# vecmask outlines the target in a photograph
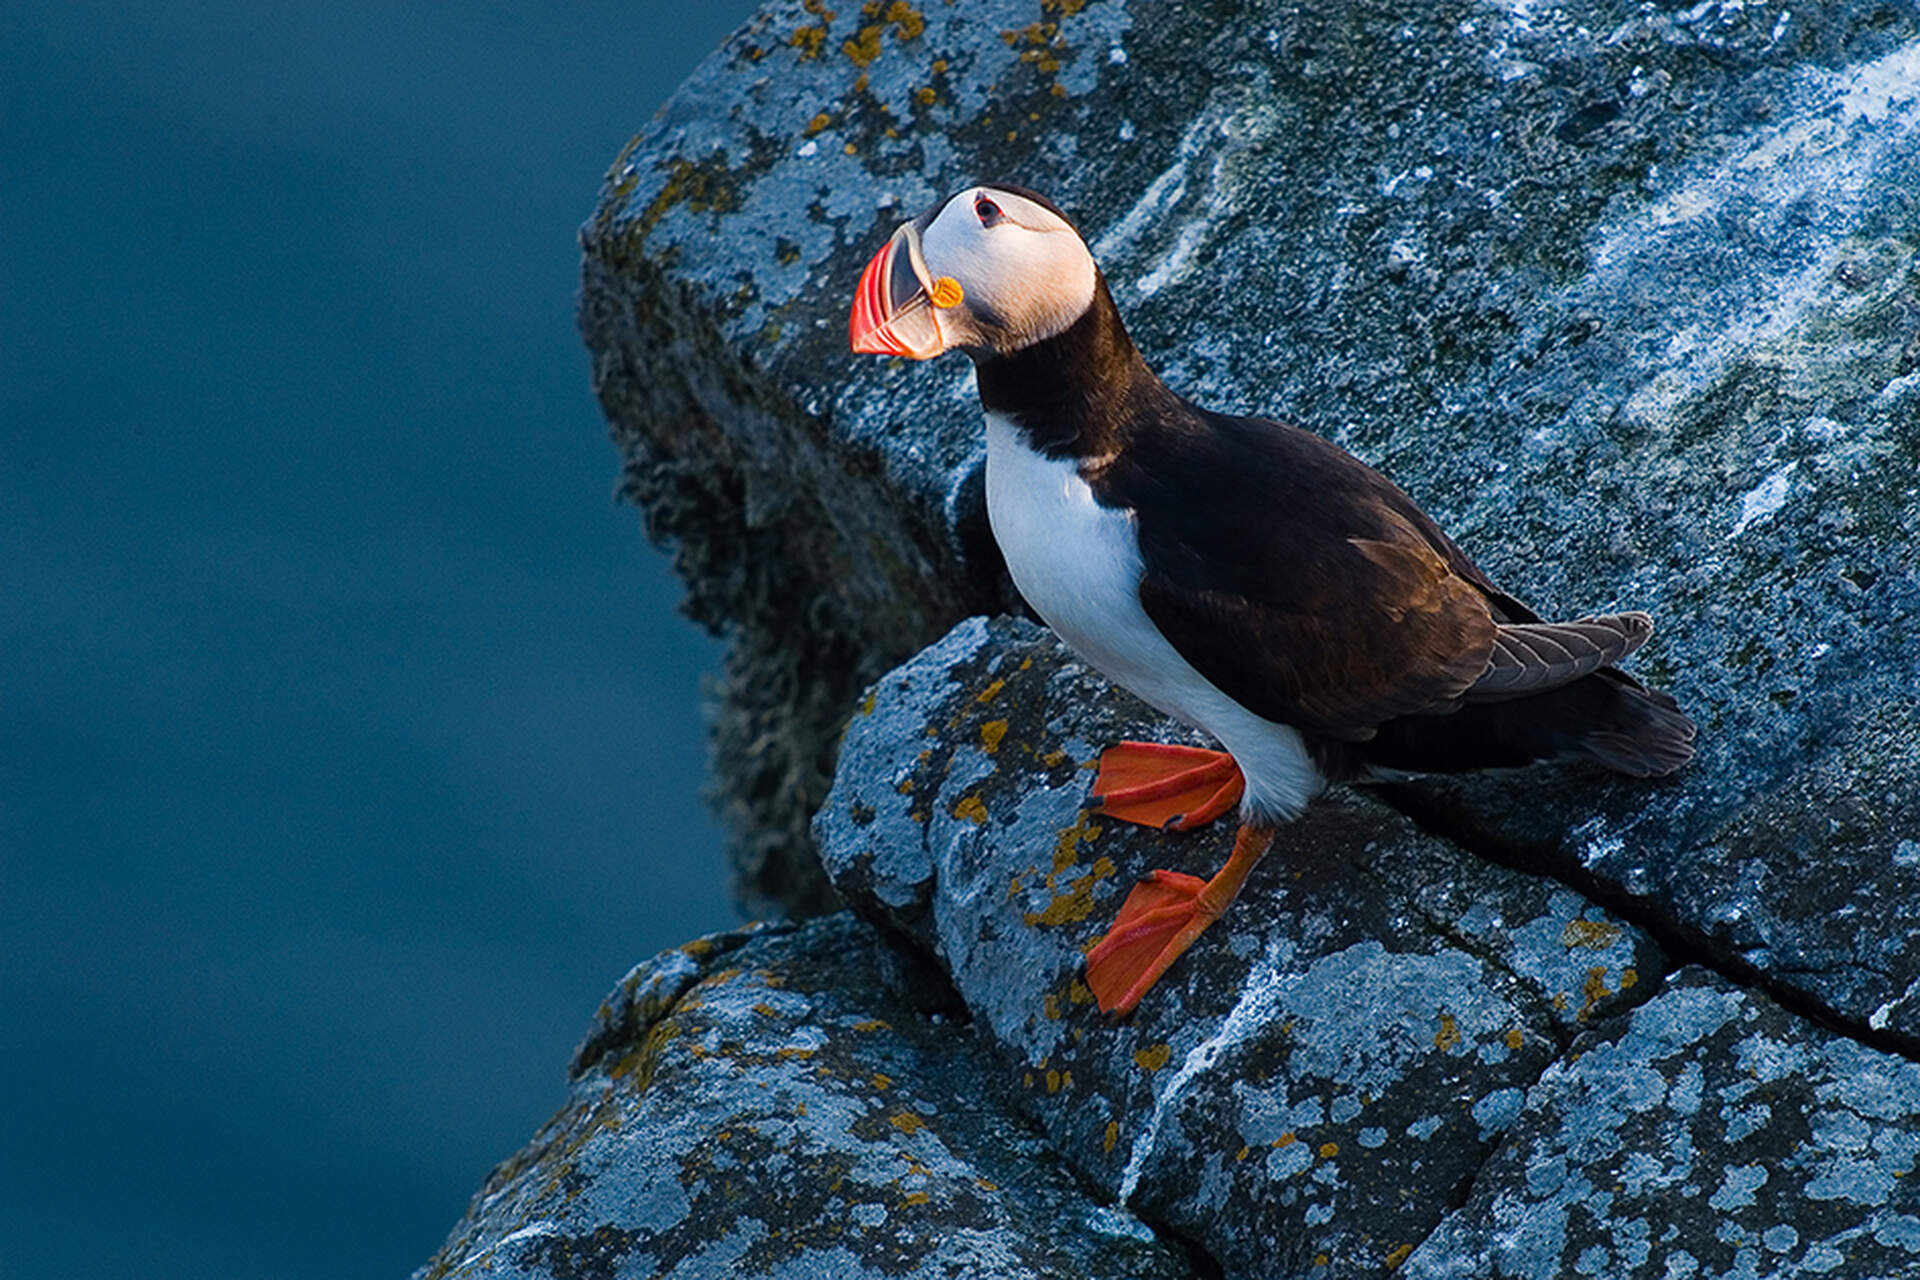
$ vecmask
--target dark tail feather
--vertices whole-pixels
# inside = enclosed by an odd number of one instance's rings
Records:
[[[1453,772],[1518,766],[1551,759],[1585,759],[1634,778],[1660,776],[1676,771],[1692,758],[1695,727],[1668,694],[1648,688],[1616,668],[1607,667],[1545,692],[1493,702],[1468,702],[1445,716],[1407,716],[1382,725],[1374,738],[1351,746],[1355,763],[1411,772]]]

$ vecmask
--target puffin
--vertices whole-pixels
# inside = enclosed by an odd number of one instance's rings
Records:
[[[1692,758],[1695,727],[1669,694],[1647,687],[1616,666],[1651,636],[1651,617],[1638,610],[1549,623],[1500,588],[1396,484],[1320,435],[1276,421],[1214,412],[1185,399],[1155,376],[1130,338],[1106,280],[1074,224],[1050,199],[1023,187],[992,182],[960,191],[898,227],[862,271],[850,313],[852,351],[922,361],[956,349],[972,359],[986,426],[985,491],[990,528],[1021,597],[1084,662],[1162,712],[1211,736],[1224,750],[1123,741],[1102,752],[1092,794],[1110,818],[1183,831],[1238,810],[1233,852],[1210,878],[1156,868],[1134,886],[1109,931],[1085,956],[1085,980],[1105,1013],[1125,1016],[1234,899],[1284,823],[1330,785],[1572,760],[1640,779],[1671,774]]]

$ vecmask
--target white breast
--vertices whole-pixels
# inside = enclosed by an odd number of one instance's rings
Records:
[[[1258,717],[1213,686],[1166,641],[1147,615],[1137,595],[1143,569],[1132,512],[1100,506],[1074,461],[1049,459],[1029,448],[1020,429],[1002,416],[987,413],[986,494],[991,527],[1021,595],[1084,661],[1160,710],[1213,735],[1239,763],[1248,780],[1247,808],[1268,817],[1291,817],[1325,785],[1296,730]]]

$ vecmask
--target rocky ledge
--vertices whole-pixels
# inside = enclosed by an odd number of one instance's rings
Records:
[[[1658,1276],[1920,1274],[1920,914],[1920,641],[1910,549],[1920,488],[1920,14],[1896,3],[1174,5],[1092,0],[829,4],[770,4],[701,68],[618,160],[586,229],[581,321],[631,493],[679,560],[694,615],[733,637],[714,741],[742,896],[767,913],[855,913],[721,940],[642,965],[609,1003],[554,1124],[494,1177],[431,1270],[441,1274],[1082,1274]],[[1112,737],[1174,734],[1076,665],[1019,611],[983,523],[978,426],[964,361],[907,367],[844,354],[845,305],[861,266],[897,221],[962,182],[991,175],[1047,190],[1080,219],[1150,364],[1201,403],[1292,418],[1387,470],[1507,588],[1549,615],[1645,607],[1660,631],[1634,664],[1700,721],[1699,759],[1660,786],[1561,770],[1337,793],[1284,833],[1233,915],[1124,1023],[1098,1017],[1078,980],[1080,956],[1148,867],[1212,868],[1226,836],[1121,830],[1088,808],[1089,762]]]

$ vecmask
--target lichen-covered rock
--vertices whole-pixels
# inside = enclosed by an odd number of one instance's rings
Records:
[[[1631,1],[1169,5],[1111,0],[839,5],[771,3],[697,73],[617,162],[587,232],[582,317],[602,397],[655,533],[676,540],[697,615],[736,630],[717,756],[751,891],[808,909],[830,898],[809,867],[802,822],[825,791],[839,718],[863,684],[962,617],[1010,599],[981,517],[977,413],[962,360],[904,367],[844,353],[845,308],[860,266],[896,221],[960,182],[997,175],[1046,189],[1079,217],[1144,351],[1175,387],[1212,406],[1285,416],[1345,444],[1404,484],[1504,585],[1552,615],[1647,607],[1661,630],[1634,664],[1701,721],[1700,758],[1663,788],[1566,773],[1521,788],[1468,781],[1395,798],[1472,848],[1554,871],[1797,1005],[1816,1005],[1876,1043],[1920,1049],[1920,920],[1884,908],[1920,896],[1919,581],[1908,562],[1920,488],[1920,16],[1907,4],[1751,2],[1664,9]]]
[[[702,940],[640,965],[614,990],[574,1061],[567,1103],[524,1150],[494,1171],[441,1251],[416,1277],[671,1277],[679,1280],[760,1276],[797,1280],[969,1276],[1006,1278],[1190,1277],[1188,1261],[1149,1235],[1114,1231],[1053,1155],[1010,1114],[991,1059],[965,1027],[923,1017],[882,979],[881,939],[843,914],[806,927],[751,930]]]
[[[1650,939],[1560,885],[1495,866],[1423,834],[1401,816],[1351,793],[1334,795],[1286,828],[1230,913],[1156,986],[1133,1019],[1118,1024],[1098,1013],[1081,978],[1083,951],[1100,937],[1134,880],[1157,864],[1204,874],[1224,859],[1233,825],[1177,836],[1103,820],[1090,804],[1091,767],[1103,745],[1125,737],[1169,740],[1189,735],[1090,674],[1047,632],[1024,621],[972,619],[877,684],[848,727],[835,787],[815,824],[818,843],[839,891],[857,908],[939,954],[972,1013],[999,1046],[1005,1073],[1062,1155],[1125,1209],[1193,1240],[1233,1276],[1377,1274],[1425,1238],[1519,1110],[1523,1095],[1579,1028],[1656,988],[1667,961]]]
[[[1466,1202],[1408,1260],[1400,1275],[1418,1280],[1557,1280],[1561,1277],[1789,1276],[1894,1277],[1920,1274],[1920,1066],[1814,1027],[1698,968],[1677,973],[1660,994],[1623,1017],[1594,1026],[1534,1086],[1498,1154],[1479,1175]]]

